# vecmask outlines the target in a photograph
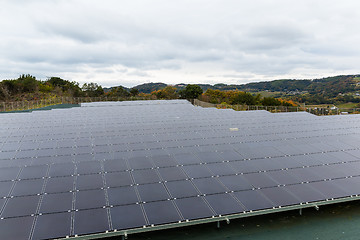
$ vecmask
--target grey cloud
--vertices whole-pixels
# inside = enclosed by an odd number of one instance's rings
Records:
[[[175,3],[163,0],[104,1],[100,3],[94,0],[64,1],[5,1],[0,12],[0,27],[2,34],[0,41],[0,59],[2,74],[15,77],[20,73],[28,72],[38,76],[61,74],[65,76],[80,77],[79,81],[92,80],[107,83],[119,81],[129,83],[143,81],[160,81],[185,76],[192,81],[207,79],[211,75],[230,82],[252,80],[256,76],[261,80],[267,80],[273,76],[287,76],[300,69],[326,75],[335,72],[346,70],[350,72],[358,69],[360,48],[358,44],[360,35],[354,26],[360,25],[355,9],[360,8],[360,3],[354,0],[332,1],[319,0],[316,4],[309,0],[295,2],[282,0],[255,0],[244,4],[240,1],[200,0],[194,1],[186,0]],[[162,79],[157,78],[163,70],[170,73]],[[19,13],[19,18],[13,18],[15,13]],[[27,4],[25,9],[22,4]],[[195,74],[186,75],[190,72]]]
[[[129,76],[134,76],[145,77],[149,77],[151,76],[147,73],[142,71],[136,70],[138,71],[133,71],[126,74]]]

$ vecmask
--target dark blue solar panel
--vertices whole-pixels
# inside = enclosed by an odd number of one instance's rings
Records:
[[[0,239],[42,239],[99,233],[108,231],[129,229],[230,214],[240,214],[244,212],[276,208],[280,206],[297,205],[360,194],[359,181],[360,158],[357,115],[332,118],[315,117],[307,113],[272,114],[265,111],[240,112],[229,110],[195,108],[186,101],[147,101],[92,103],[83,104],[81,108],[22,114],[0,114],[0,209],[2,209],[0,223]]]

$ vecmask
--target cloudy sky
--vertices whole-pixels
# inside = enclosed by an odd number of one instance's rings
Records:
[[[360,1],[353,0],[204,0],[59,0],[0,0],[0,79],[13,79],[25,72],[44,80],[52,75],[81,83],[88,82],[96,82],[104,86],[112,86],[123,85],[129,87],[142,83],[153,82],[164,82],[169,84],[184,83],[232,83],[236,84],[285,78],[308,79],[341,74],[360,74],[360,18],[358,12],[360,8]]]

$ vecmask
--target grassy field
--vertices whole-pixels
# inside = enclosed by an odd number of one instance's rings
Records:
[[[359,104],[358,103],[354,103],[348,102],[350,103],[346,103],[337,105],[338,108],[357,108],[355,107]]]
[[[327,107],[332,108],[330,107],[336,106],[338,108],[342,108],[346,109],[347,108],[349,109],[356,108],[356,107],[358,103],[354,103],[350,102],[349,103],[337,104],[338,105],[330,104],[326,104],[310,105],[306,105],[306,107],[317,108],[329,108]]]
[[[306,105],[306,107],[315,108],[315,107],[318,108],[328,108],[329,107],[330,108],[336,105],[330,104],[319,104],[317,105]]]
[[[258,92],[251,92],[249,93],[255,94],[259,94],[263,97],[274,97],[280,95],[278,94],[283,94],[283,92],[276,92],[264,91],[260,91]]]

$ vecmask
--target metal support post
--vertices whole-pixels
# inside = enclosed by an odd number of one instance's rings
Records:
[[[301,217],[302,213],[302,209],[299,209],[299,214]]]
[[[316,205],[314,206],[317,211],[319,210],[319,207]]]
[[[220,221],[217,221],[217,227],[219,230],[220,226]]]

